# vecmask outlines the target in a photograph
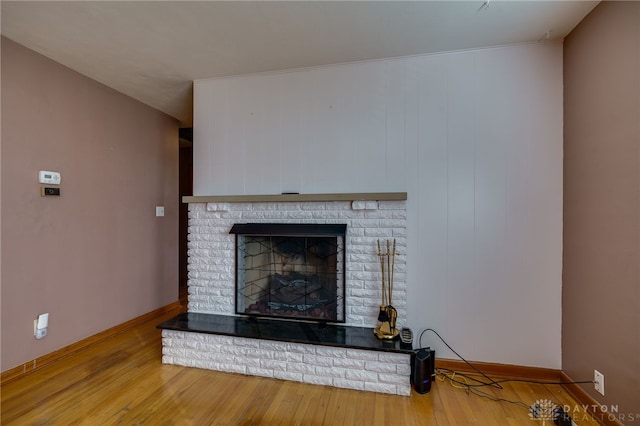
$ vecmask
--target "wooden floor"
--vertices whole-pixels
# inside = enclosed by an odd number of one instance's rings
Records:
[[[559,404],[573,406],[577,405],[560,386],[517,383],[505,383],[502,389],[482,388],[494,397],[516,401],[520,404],[492,401],[454,387],[450,383],[437,381],[429,394],[412,393],[410,397],[395,396],[326,387],[161,364],[161,348],[160,331],[154,328],[164,317],[139,326],[4,385],[1,390],[1,425],[319,425],[535,425],[543,422],[532,422],[527,407],[539,400],[551,400]],[[578,425],[593,425],[598,424],[585,415],[574,416]]]

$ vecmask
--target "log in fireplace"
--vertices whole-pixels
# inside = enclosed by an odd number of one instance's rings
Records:
[[[328,322],[345,322],[345,246],[346,224],[247,223],[234,225],[229,233],[236,235],[236,257],[235,308],[236,314]]]

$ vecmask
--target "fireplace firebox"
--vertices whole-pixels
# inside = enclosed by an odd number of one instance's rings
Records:
[[[326,322],[345,323],[345,246],[346,224],[305,224],[249,223],[234,225],[229,233],[236,235],[236,261],[235,314]]]

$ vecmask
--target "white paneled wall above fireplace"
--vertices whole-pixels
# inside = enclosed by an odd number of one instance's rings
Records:
[[[408,193],[406,252],[407,322],[416,335],[425,327],[436,328],[458,352],[473,360],[554,368],[561,367],[562,127],[562,45],[558,43],[535,43],[520,45],[336,65],[267,74],[195,81],[194,90],[194,195],[278,194],[283,192],[324,193],[401,191]],[[435,347],[439,356],[454,356],[428,333],[422,343]]]

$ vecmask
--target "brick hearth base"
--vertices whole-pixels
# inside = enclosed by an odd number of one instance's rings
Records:
[[[320,341],[326,339],[328,343],[300,343],[299,335],[292,341],[277,341],[271,334],[265,338],[252,338],[236,336],[223,329],[223,334],[216,334],[216,323],[209,330],[191,331],[176,330],[188,314],[183,314],[182,321],[167,322],[159,325],[162,330],[163,363],[308,383],[313,384],[407,396],[411,394],[410,379],[410,351],[398,349],[398,343],[387,343],[369,339],[369,333],[373,336],[373,330],[330,325],[320,328],[327,337],[319,337]],[[194,328],[192,319],[190,329],[207,327],[212,324],[201,320],[203,315],[214,319],[222,317],[197,314],[200,320]],[[306,332],[315,340],[313,326],[304,325]],[[258,325],[248,332],[269,328],[261,321],[262,329]],[[247,334],[247,328],[237,326],[240,335]],[[366,350],[360,346],[367,346],[370,341],[374,347]],[[348,334],[355,330],[354,339]],[[347,330],[346,339],[344,334],[343,330]]]

